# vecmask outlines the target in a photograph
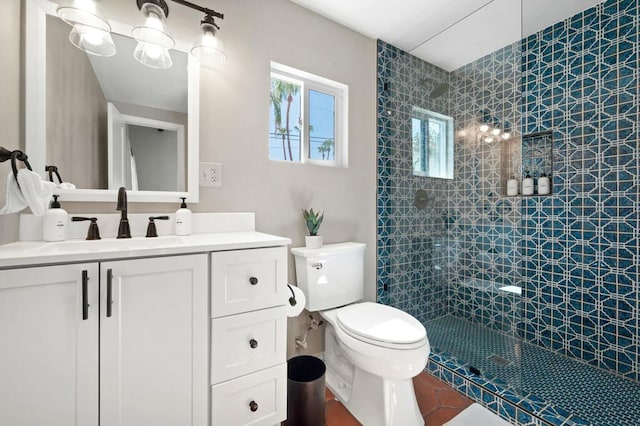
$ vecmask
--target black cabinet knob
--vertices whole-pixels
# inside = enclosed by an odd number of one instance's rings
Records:
[[[258,283],[258,278],[254,277],[250,277],[249,281],[251,285],[257,285]]]
[[[251,348],[254,349],[258,347],[258,343],[257,340],[253,339],[252,338],[249,342]]]
[[[258,409],[258,405],[255,401],[251,401],[249,405],[250,409],[252,412],[256,412]]]

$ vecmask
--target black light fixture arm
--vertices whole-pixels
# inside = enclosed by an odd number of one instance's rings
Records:
[[[224,14],[220,13],[208,8],[203,7],[185,0],[171,0],[171,1],[201,12],[208,16],[215,17],[215,18],[224,19]],[[167,18],[169,14],[168,6],[165,0],[136,0],[138,8],[140,10],[145,3],[151,3],[156,5],[163,9]]]
[[[224,19],[224,14],[217,12],[214,10],[200,6],[185,0],[170,0],[174,2],[188,7],[199,11],[205,14],[206,15],[221,19]]]

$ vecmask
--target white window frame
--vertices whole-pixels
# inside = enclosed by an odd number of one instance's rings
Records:
[[[432,175],[429,169],[421,171],[413,170],[413,176],[419,176],[440,179],[453,179],[453,170],[454,164],[453,160],[454,144],[454,121],[453,117],[442,114],[429,110],[414,106],[412,110],[412,119],[416,119],[427,123],[427,127],[430,120],[433,119],[443,122],[446,126],[445,155],[445,175],[437,176]],[[428,135],[425,135],[424,139],[421,143],[421,148],[424,156],[425,154],[428,158],[428,150],[426,145],[428,144]]]
[[[271,79],[277,79],[295,84],[300,86],[302,127],[300,134],[300,161],[271,160],[295,164],[310,164],[348,168],[348,85],[271,61]],[[327,160],[313,159],[309,158],[310,145],[309,132],[309,119],[308,115],[309,107],[309,89],[330,95],[334,97],[334,153],[335,159]]]

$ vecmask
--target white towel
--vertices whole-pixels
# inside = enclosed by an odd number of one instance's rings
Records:
[[[6,205],[0,210],[0,214],[9,214],[18,212],[29,206],[34,216],[42,216],[46,211],[53,194],[56,185],[51,182],[43,181],[40,176],[36,173],[27,169],[18,169],[17,183],[14,178],[13,173],[9,173],[7,180]]]
[[[15,179],[12,172],[9,172],[7,177],[6,190],[5,205],[0,211],[0,215],[12,214],[20,211],[27,207],[27,205]]]

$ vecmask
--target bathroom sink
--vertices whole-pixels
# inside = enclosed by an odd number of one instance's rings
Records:
[[[44,254],[57,254],[83,252],[100,252],[143,249],[168,247],[172,247],[184,243],[180,237],[166,236],[167,237],[149,238],[111,239],[94,240],[92,241],[83,240],[79,241],[75,240],[59,242],[45,243],[29,252],[31,255]]]

